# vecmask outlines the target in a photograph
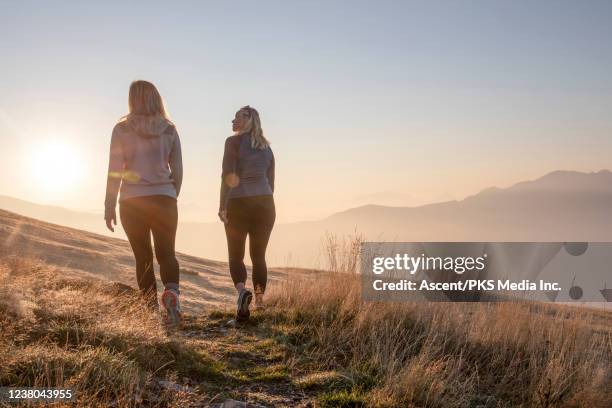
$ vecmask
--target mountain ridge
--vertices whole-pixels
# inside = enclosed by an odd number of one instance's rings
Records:
[[[612,172],[607,169],[602,169],[598,171],[588,172],[583,172],[571,170],[556,170],[548,173],[536,179],[516,182],[508,187],[503,187],[493,186],[487,187],[474,194],[466,196],[462,199],[442,201],[415,206],[390,206],[372,203],[350,208],[330,215],[325,218],[330,218],[340,214],[344,214],[351,211],[363,209],[417,209],[434,206],[442,206],[451,203],[461,203],[474,197],[481,197],[491,194],[509,192],[528,189],[533,186],[542,189],[541,183],[547,181],[554,180],[555,182],[567,180],[558,180],[562,177],[571,177],[582,181],[586,180],[591,176],[605,176],[609,178],[611,188],[612,186]]]

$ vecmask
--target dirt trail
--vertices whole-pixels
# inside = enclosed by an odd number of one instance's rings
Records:
[[[216,312],[205,316],[185,316],[182,328],[173,334],[191,348],[205,350],[214,362],[213,366],[222,381],[210,383],[205,380],[193,378],[183,378],[180,386],[186,387],[185,400],[194,406],[223,406],[224,401],[233,400],[249,407],[315,407],[315,396],[295,385],[299,382],[299,373],[287,363],[287,350],[273,337],[280,335],[266,320],[265,316],[255,316],[252,322],[236,327],[232,320],[232,312]]]

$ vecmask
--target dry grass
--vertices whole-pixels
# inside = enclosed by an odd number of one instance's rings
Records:
[[[182,343],[168,337],[162,326],[158,314],[148,309],[136,291],[124,285],[73,278],[64,278],[61,272],[35,260],[9,257],[0,268],[0,328],[0,386],[37,387],[65,387],[74,389],[80,406],[134,406],[142,404],[149,406],[166,406],[169,400],[176,400],[175,394],[159,388],[159,379],[175,379],[178,375],[205,374],[212,371],[205,358]]]
[[[355,273],[331,273],[312,281],[291,280],[275,290],[271,297],[277,325],[282,326],[293,335],[293,365],[311,372],[344,373],[342,378],[331,376],[337,385],[332,392],[319,399],[322,405],[412,407],[612,407],[611,369],[612,355],[612,317],[609,313],[566,306],[522,303],[463,304],[459,303],[405,303],[361,302],[360,281]],[[333,260],[329,265],[355,267],[355,260],[337,260],[338,253],[354,257],[353,245],[333,239],[327,240],[334,245],[328,252]],[[312,379],[306,375],[302,381],[312,385]],[[321,381],[329,386],[330,376]]]
[[[268,308],[255,312],[249,326],[228,329],[225,323],[232,315],[232,310],[211,310],[207,315],[187,316],[182,331],[169,336],[163,329],[158,314],[146,308],[135,290],[123,285],[69,277],[39,261],[5,256],[0,266],[0,386],[70,387],[76,390],[79,406],[192,406],[180,391],[159,386],[161,382],[192,384],[192,396],[204,404],[229,398],[254,400],[266,406],[295,406],[298,399],[304,406],[477,407],[611,407],[612,316],[606,312],[560,306],[529,303],[466,304],[451,303],[362,303],[358,275],[340,271],[356,269],[355,241],[330,239],[329,263],[337,273],[316,273],[309,280],[291,279],[271,289]]]
[[[346,272],[355,273],[357,269],[361,245],[364,241],[364,237],[355,230],[352,235],[344,236],[340,236],[327,232],[323,238],[323,250],[325,258],[327,270],[334,272]]]

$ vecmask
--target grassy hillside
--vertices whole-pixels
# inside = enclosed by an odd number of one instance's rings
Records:
[[[458,304],[363,304],[359,299],[358,282],[350,275],[320,275],[316,282],[297,281],[276,287],[265,310],[256,311],[252,323],[238,327],[227,324],[233,312],[220,307],[198,315],[187,314],[183,327],[176,333],[165,333],[157,314],[143,307],[135,290],[121,284],[63,276],[61,271],[37,261],[8,257],[1,266],[0,321],[0,386],[58,386],[75,388],[81,405],[116,406],[209,406],[230,399],[266,406],[357,406],[507,407],[610,406],[611,316],[605,313],[571,308],[521,304],[462,305]]]
[[[49,266],[60,269],[66,275],[117,281],[136,287],[135,262],[129,243],[124,239],[112,238],[93,233],[41,221],[6,211],[0,209],[0,257],[14,255],[41,260]],[[194,313],[222,303],[232,303],[234,294],[227,263],[205,259],[178,253],[177,258],[181,268],[181,287],[191,296],[183,298],[183,307]],[[283,279],[287,271],[272,267],[269,271],[269,279],[273,282]],[[293,270],[292,273],[304,273],[299,270]],[[163,288],[158,279],[158,288]],[[226,239],[221,234],[220,239]]]
[[[287,351],[282,342],[277,342],[270,327],[254,324],[238,329],[226,324],[232,316],[231,312],[219,309],[200,315],[187,315],[182,329],[175,333],[166,333],[157,314],[143,306],[136,291],[125,285],[88,279],[65,277],[61,271],[37,261],[10,257],[0,267],[1,292],[0,311],[0,386],[69,387],[75,389],[80,406],[208,406],[231,398],[284,406],[306,399],[307,395],[291,383],[287,363]]]
[[[75,388],[79,406],[221,406],[226,401],[248,402],[249,406],[353,407],[358,406],[411,407],[611,407],[612,316],[609,312],[564,306],[527,303],[463,304],[362,303],[357,276],[342,271],[354,269],[355,244],[329,240],[329,256],[334,257],[335,273],[290,274],[289,278],[273,280],[266,309],[254,311],[252,322],[237,327],[229,322],[233,318],[232,302],[209,303],[187,310],[182,328],[170,334],[163,329],[158,313],[144,307],[137,292],[128,285],[77,272],[57,262],[58,254],[50,260],[23,253],[26,246],[9,244],[30,239],[6,227],[13,233],[3,235],[0,264],[0,386],[58,386]],[[60,253],[79,257],[78,232],[72,231],[76,249]],[[194,295],[187,286],[183,297],[188,302]]]

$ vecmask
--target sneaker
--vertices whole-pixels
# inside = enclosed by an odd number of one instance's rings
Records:
[[[237,309],[236,322],[242,322],[248,320],[250,316],[249,306],[252,300],[253,296],[250,290],[245,289],[240,292],[238,297],[237,304]]]
[[[181,313],[179,299],[179,295],[176,290],[172,289],[165,289],[161,297],[162,303],[167,313],[166,322],[169,327],[175,327],[179,325],[181,320]]]

